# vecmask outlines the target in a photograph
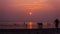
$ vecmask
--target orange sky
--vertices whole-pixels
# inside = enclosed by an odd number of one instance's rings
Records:
[[[33,10],[40,9],[44,9],[45,7],[45,9],[49,8],[53,8],[50,4],[49,6],[48,0],[9,0],[9,2],[8,6],[11,7],[21,7],[20,10],[22,8],[28,10]]]
[[[56,18],[59,18],[60,20],[60,0],[0,0],[0,18],[3,20],[19,20],[23,21],[28,20],[32,18],[32,21],[37,21],[42,20],[40,21],[44,20],[43,21],[53,20],[52,21]],[[27,15],[29,15],[29,11],[30,13],[31,11],[32,15],[31,17]],[[2,14],[2,15],[1,16],[1,14]],[[45,19],[46,19],[47,20],[45,20]]]

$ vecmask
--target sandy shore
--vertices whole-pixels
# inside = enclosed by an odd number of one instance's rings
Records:
[[[0,29],[0,34],[60,34],[60,28],[56,29],[57,28],[50,28],[48,29]]]

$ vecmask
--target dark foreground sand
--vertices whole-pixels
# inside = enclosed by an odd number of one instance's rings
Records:
[[[50,28],[48,29],[0,29],[0,34],[60,34],[60,28],[56,29],[57,28]]]

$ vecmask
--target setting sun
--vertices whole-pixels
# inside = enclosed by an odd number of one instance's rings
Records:
[[[29,12],[30,17],[32,14],[32,12]]]

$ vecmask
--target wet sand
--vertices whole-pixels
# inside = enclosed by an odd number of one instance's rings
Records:
[[[48,29],[0,29],[0,34],[60,34],[60,28],[50,28]]]

